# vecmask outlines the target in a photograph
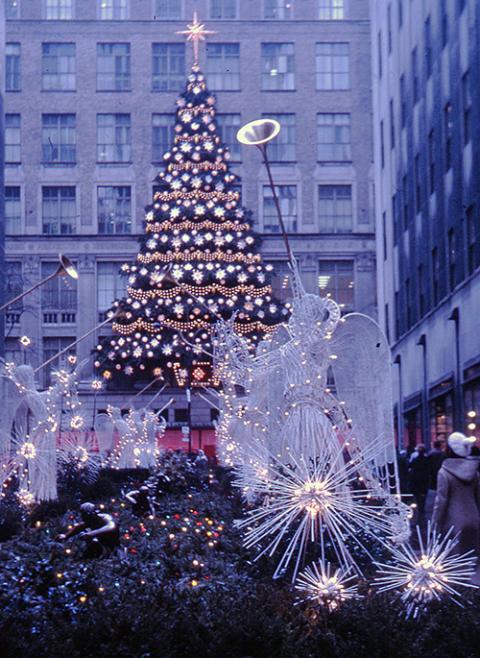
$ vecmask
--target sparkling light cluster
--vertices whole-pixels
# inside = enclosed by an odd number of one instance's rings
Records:
[[[351,574],[351,570],[343,568],[335,568],[328,562],[326,563],[320,560],[305,568],[305,570],[299,574],[294,588],[301,593],[297,603],[308,601],[317,606],[325,608],[329,611],[335,611],[344,601],[359,598],[358,591],[358,586],[355,582],[356,576]]]
[[[377,563],[378,573],[374,585],[378,586],[380,592],[395,590],[404,607],[406,617],[416,617],[427,608],[432,601],[448,598],[463,608],[461,588],[477,588],[471,581],[476,565],[476,558],[472,551],[462,555],[455,552],[457,541],[451,528],[443,538],[428,525],[426,542],[424,542],[419,526],[416,528],[419,545],[419,554],[408,543],[392,547],[392,563]]]

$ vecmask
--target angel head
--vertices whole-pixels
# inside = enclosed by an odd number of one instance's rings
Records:
[[[293,311],[288,324],[290,333],[294,339],[307,339],[310,341],[326,336],[334,331],[340,319],[341,315],[340,308],[332,299],[319,297],[318,295],[307,293],[293,300]]]

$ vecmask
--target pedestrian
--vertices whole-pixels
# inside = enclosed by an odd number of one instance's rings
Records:
[[[398,451],[397,456],[398,471],[399,479],[400,491],[402,495],[409,494],[408,479],[409,465],[408,458],[406,450],[403,449]]]
[[[446,533],[452,526],[459,539],[458,552],[463,553],[472,549],[478,554],[480,546],[480,483],[478,471],[478,460],[469,458],[470,450],[474,439],[468,438],[460,432],[455,432],[448,437],[447,457],[443,462],[438,474],[437,483],[437,490],[432,520],[440,532]]]
[[[430,489],[436,490],[437,486],[437,481],[438,473],[446,456],[445,452],[442,448],[443,444],[442,441],[437,440],[434,441],[432,450],[428,454],[429,463],[430,469]]]
[[[425,507],[429,484],[429,474],[430,476],[429,462],[424,444],[418,444],[415,451],[410,458],[409,473],[409,488],[414,497],[418,512],[418,519],[419,523],[423,523],[425,512]]]

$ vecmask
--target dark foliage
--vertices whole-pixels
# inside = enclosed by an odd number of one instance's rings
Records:
[[[245,551],[233,521],[240,514],[238,500],[228,487],[228,474],[220,470],[206,477],[189,470],[181,491],[162,492],[159,496],[157,517],[140,519],[132,515],[119,490],[136,483],[131,474],[115,474],[115,484],[106,472],[100,476],[110,483],[108,495],[95,501],[113,514],[121,527],[122,553],[100,560],[82,561],[82,539],[59,544],[54,537],[78,516],[65,501],[39,507],[17,536],[0,544],[0,658],[20,655],[24,658],[86,658],[90,657],[227,658],[401,658],[461,656],[465,658],[478,656],[479,600],[464,610],[450,604],[434,606],[420,621],[404,621],[394,598],[375,595],[365,586],[363,599],[348,604],[331,614],[303,605],[294,605],[295,595],[288,581],[271,581],[268,560],[252,563],[252,556]]]

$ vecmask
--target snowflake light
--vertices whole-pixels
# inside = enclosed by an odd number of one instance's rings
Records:
[[[273,577],[279,577],[293,562],[293,580],[297,575],[305,548],[309,542],[319,545],[322,559],[325,559],[325,541],[330,540],[340,566],[362,572],[348,544],[355,544],[373,559],[367,547],[358,535],[361,530],[373,539],[383,543],[383,538],[391,533],[392,527],[389,508],[385,503],[374,499],[375,492],[358,478],[362,467],[371,457],[367,450],[363,456],[344,462],[343,448],[339,447],[336,456],[330,455],[327,449],[313,459],[306,459],[302,456],[297,460],[291,453],[287,464],[272,455],[269,476],[265,477],[253,470],[240,471],[237,485],[263,498],[263,504],[249,512],[246,519],[240,523],[240,527],[247,527],[245,538],[245,547],[263,546],[257,558],[265,554],[272,556],[280,547],[283,551]]]
[[[395,590],[405,608],[405,617],[416,617],[427,608],[430,602],[447,598],[463,608],[462,595],[458,588],[478,588],[470,582],[475,571],[476,561],[473,551],[460,555],[453,553],[458,541],[451,529],[442,537],[428,525],[425,544],[418,526],[417,533],[420,550],[418,555],[408,543],[391,548],[393,560],[392,564],[375,563],[379,569],[377,577],[373,584],[379,587],[380,592]]]
[[[319,561],[307,567],[298,577],[295,585],[295,589],[302,593],[297,602],[298,603],[307,600],[318,606],[326,608],[329,611],[334,611],[345,601],[350,599],[359,598],[357,584],[352,583],[357,577],[351,574],[351,570],[342,568],[334,569],[330,563]]]

